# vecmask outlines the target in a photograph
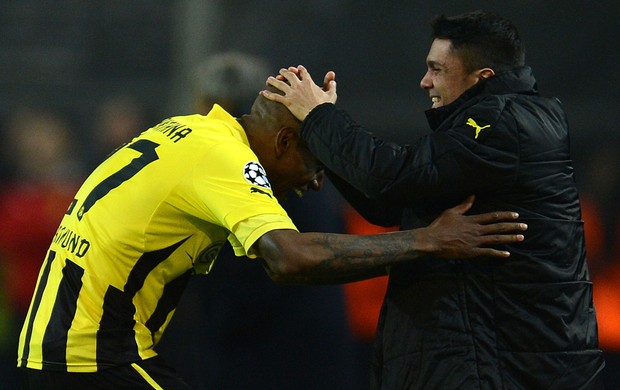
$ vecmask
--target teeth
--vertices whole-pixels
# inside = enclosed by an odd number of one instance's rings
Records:
[[[432,97],[431,99],[433,103],[438,103],[440,100],[440,98],[438,97]]]

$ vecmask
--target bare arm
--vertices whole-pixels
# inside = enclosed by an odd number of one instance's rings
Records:
[[[384,275],[388,266],[412,260],[430,254],[444,258],[461,259],[485,256],[504,258],[509,256],[508,252],[491,248],[487,246],[519,242],[523,240],[523,235],[514,233],[527,229],[527,225],[513,221],[519,216],[512,212],[499,212],[468,216],[462,215],[472,206],[473,196],[467,201],[442,213],[433,223],[427,227],[405,231],[364,236],[324,233],[301,233],[291,230],[276,230],[263,235],[257,242],[266,270],[274,281],[284,283],[314,284],[329,283],[345,283]]]

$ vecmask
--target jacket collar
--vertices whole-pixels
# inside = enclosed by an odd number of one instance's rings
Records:
[[[535,95],[538,93],[537,88],[537,84],[530,67],[526,66],[512,69],[498,74],[485,80],[479,82],[466,91],[456,100],[448,105],[433,109],[426,110],[425,113],[429,124],[432,130],[436,130],[442,123],[454,113],[463,108],[475,103],[488,95],[519,94]]]

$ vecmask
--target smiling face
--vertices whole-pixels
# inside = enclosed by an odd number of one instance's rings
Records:
[[[435,39],[432,44],[426,60],[427,66],[427,71],[420,83],[420,87],[428,91],[430,97],[432,102],[432,108],[438,108],[449,104],[455,101],[461,94],[474,85],[482,78],[488,77],[485,72],[493,72],[488,68],[471,71],[467,70],[457,52],[452,49],[451,41],[444,39]]]

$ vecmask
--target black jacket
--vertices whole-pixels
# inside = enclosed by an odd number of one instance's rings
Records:
[[[504,210],[516,211],[529,226],[524,242],[505,248],[511,251],[510,259],[442,260],[432,258],[392,267],[376,340],[373,367],[373,387],[384,389],[589,389],[601,387],[604,362],[597,340],[597,326],[585,254],[583,226],[569,149],[568,124],[559,100],[539,97],[530,68],[524,67],[492,77],[475,85],[451,105],[426,111],[433,132],[410,145],[401,146],[381,141],[355,123],[343,112],[328,103],[315,108],[302,125],[302,135],[310,148],[329,170],[330,177],[353,206],[372,223],[386,226],[399,224],[403,230],[427,225],[443,210],[474,194],[477,198],[471,213]]]

